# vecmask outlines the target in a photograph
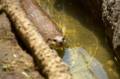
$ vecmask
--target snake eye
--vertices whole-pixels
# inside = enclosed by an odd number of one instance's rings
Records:
[[[56,42],[58,40],[54,39],[53,41]]]

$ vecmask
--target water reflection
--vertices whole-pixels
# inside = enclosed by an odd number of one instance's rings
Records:
[[[85,13],[83,13],[81,9],[78,5],[74,5],[74,3],[70,2],[74,0],[72,0],[37,0],[45,11],[46,11],[46,13],[50,15],[50,16],[58,25],[63,31],[67,39],[67,43],[68,47],[66,48],[65,49],[65,54],[64,56],[64,51],[59,50],[59,53],[58,53],[61,57],[62,58],[63,56],[63,60],[70,66],[71,70],[71,71],[76,78],[77,79],[116,79],[120,79],[120,69],[117,64],[114,58],[115,56],[112,51],[106,43],[104,37],[104,32],[101,30],[103,25],[102,24],[97,22],[98,24],[95,25],[91,20],[88,20],[91,18],[86,17]],[[82,48],[78,46],[82,46],[84,48]],[[85,49],[86,51],[83,50]],[[72,49],[73,48],[75,49]]]
[[[106,72],[103,68],[101,63],[95,58],[90,56],[88,52],[81,47],[78,47],[73,49],[69,48],[65,48],[65,54],[63,58],[63,62],[64,61],[70,66],[70,70],[75,78],[76,79],[84,79],[82,78],[87,79],[108,79],[106,73]]]

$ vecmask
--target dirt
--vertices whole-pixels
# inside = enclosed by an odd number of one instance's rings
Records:
[[[10,23],[5,14],[1,14],[3,15],[0,15],[0,79],[22,79],[20,78],[27,79],[44,79],[40,73],[38,68],[35,65],[34,60],[32,56],[25,46],[24,45],[23,43],[17,35],[13,28],[12,27]],[[113,34],[116,28],[118,28],[118,27],[120,23],[118,22],[120,18],[119,17],[117,14],[118,13],[119,14],[119,9],[120,6],[117,6],[120,3],[119,0],[115,0],[119,2],[117,2],[116,7],[115,5],[111,7],[112,6],[105,4],[107,3],[100,1],[102,0],[88,0],[91,2],[87,2],[84,0],[76,0],[72,0],[75,1],[75,4],[77,3],[77,5],[81,5],[86,12],[87,13],[91,14],[95,19],[94,21],[103,23],[102,20],[103,18],[104,24],[106,26],[102,26],[108,29],[105,29],[107,35],[111,41],[111,45],[112,43],[112,39],[114,44],[115,41],[115,52],[119,60],[120,60],[120,52],[119,47],[120,49],[119,42],[119,33],[116,32],[119,32],[117,29],[114,36],[116,37],[113,38]],[[116,22],[116,16],[117,15],[118,18]],[[114,23],[115,22],[117,23],[115,26]],[[114,20],[109,19],[109,17],[111,18]],[[110,29],[113,27],[114,26],[114,29]],[[114,39],[118,39],[114,41],[113,39]],[[112,11],[114,14],[113,16]],[[113,10],[113,8],[114,9],[114,13]],[[115,11],[117,12],[116,14],[115,12]],[[101,9],[102,6],[102,11]],[[109,16],[108,15],[109,13]]]
[[[0,16],[0,79],[44,79],[40,73],[40,71],[35,64],[34,60],[28,49],[26,48],[20,38],[19,38],[14,30],[11,25],[9,20],[6,15],[2,13]]]

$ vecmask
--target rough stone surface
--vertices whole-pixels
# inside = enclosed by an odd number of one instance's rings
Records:
[[[119,47],[120,43],[120,29],[119,31],[120,27],[120,0],[71,0],[81,6],[86,12],[86,13],[90,13],[87,15],[91,15],[92,18],[94,18],[94,20],[102,23],[103,20],[106,29],[105,30],[106,34],[109,38],[111,42],[111,46],[112,45],[118,59],[119,61],[120,59],[120,45]],[[51,54],[47,54],[46,55],[47,51],[52,52],[52,50],[51,50],[44,44],[43,44],[40,42],[41,45],[45,45],[47,47],[43,48],[39,47],[39,45],[37,45],[34,41],[31,43],[35,43],[36,44],[35,46],[33,45],[29,47],[33,49],[33,51],[36,51],[35,47],[36,48],[37,47],[38,48],[42,48],[38,50],[37,50],[38,51],[34,53],[36,57],[38,63],[40,63],[39,65],[41,69],[42,68],[43,68],[43,72],[46,74],[52,75],[50,74],[53,74],[49,72],[57,73],[56,72],[60,74],[60,72],[59,72],[58,72],[53,69],[53,71],[52,69],[53,67],[47,67],[51,65],[51,64],[53,65],[53,63],[51,63],[51,62],[46,64],[46,63],[49,59],[49,56],[53,55]],[[22,26],[19,24],[23,23],[24,26],[26,24],[23,21],[19,20],[21,18],[17,16],[20,14],[17,14],[13,11],[14,12],[9,12],[13,10],[12,9],[9,9],[8,6],[12,6],[8,4],[8,5],[6,3],[7,0],[2,0],[5,1],[4,9],[9,16],[11,16],[11,18],[15,24],[16,25],[18,25],[18,31],[22,32],[20,31],[24,30],[19,27],[20,26]],[[52,61],[56,60],[54,59],[55,55],[57,57],[56,53],[55,52],[51,60]],[[40,53],[38,52],[45,49],[49,49],[43,52]],[[26,32],[29,36],[25,36],[27,37],[31,36],[31,33]],[[44,59],[44,58],[48,57],[48,60]],[[55,77],[55,79],[59,79],[59,78]],[[40,41],[42,41],[44,40],[41,40],[41,36],[40,39]],[[43,66],[41,67],[41,62]],[[62,69],[61,67],[61,70],[65,68],[63,67]],[[60,70],[60,68],[58,68],[58,71]],[[60,79],[64,79],[64,78],[59,77],[61,78]],[[21,5],[17,4],[15,5],[19,5],[19,6]],[[30,38],[34,40],[36,39]],[[58,60],[60,60],[59,58],[58,56]],[[55,67],[56,67],[59,65],[55,64],[57,65]],[[55,75],[50,76],[52,77]],[[18,21],[16,19],[17,17]],[[49,69],[51,69],[50,72]],[[65,79],[68,79],[66,77]],[[26,28],[25,26],[24,29]],[[9,0],[11,1],[13,0]],[[20,21],[21,23],[19,23]],[[22,35],[24,35],[23,33]],[[24,36],[23,38],[25,38]],[[40,62],[39,60],[40,58]],[[62,70],[61,72],[63,72]],[[68,71],[67,73],[69,73]],[[23,13],[24,15],[24,12]]]
[[[118,59],[119,62],[120,60],[120,0],[103,0],[102,3],[102,18],[106,27],[106,33],[109,37],[111,41],[111,43]]]
[[[103,23],[100,21],[104,21],[103,22],[105,26],[104,25],[105,29],[105,32],[109,39],[112,47],[115,52],[119,62],[120,60],[120,0],[72,0],[75,1],[77,4],[81,5],[86,12],[90,14],[87,15],[92,15],[90,16],[94,18],[93,19],[97,21]]]

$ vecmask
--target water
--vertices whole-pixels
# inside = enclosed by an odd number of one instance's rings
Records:
[[[75,79],[84,79],[82,78],[87,79],[109,79],[107,78],[107,74],[106,72],[103,68],[102,64],[95,58],[91,57],[88,52],[81,47],[78,47],[73,49],[67,48],[65,50],[65,54],[63,58],[63,61],[67,62],[71,69],[71,73],[72,73],[74,77],[75,75]]]
[[[59,54],[63,59],[70,67],[70,70],[73,75],[76,79],[120,79],[120,68],[119,68],[115,59],[115,56],[113,52],[109,47],[106,40],[105,39],[104,32],[100,29],[102,29],[102,27],[101,23],[98,23],[97,25],[90,21],[88,17],[83,13],[80,7],[72,3],[73,0],[36,0],[40,3],[40,7],[41,5],[44,11],[45,10],[48,15],[52,18],[63,31],[66,36],[67,40],[67,46],[64,51],[58,50]]]

